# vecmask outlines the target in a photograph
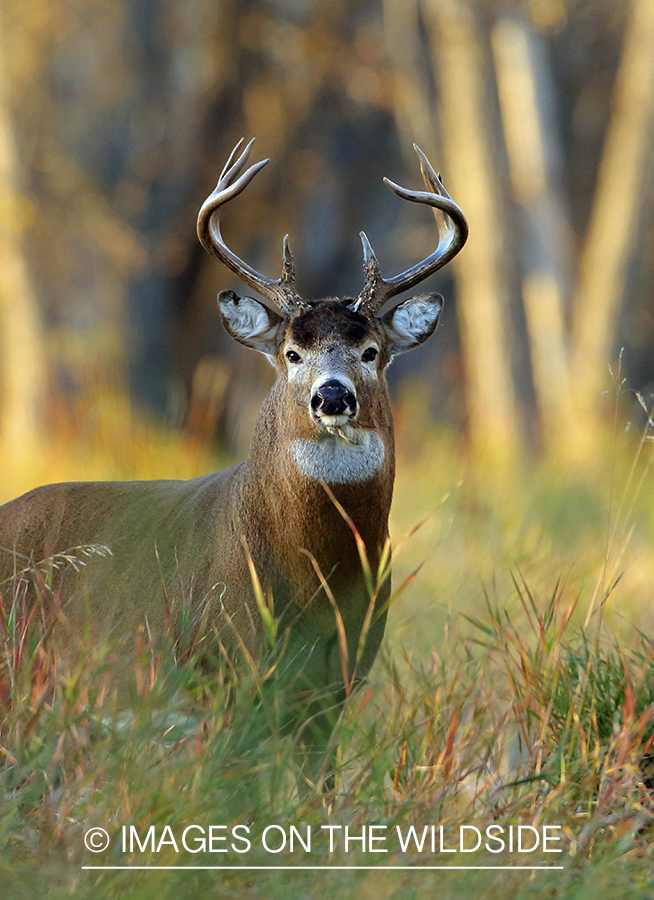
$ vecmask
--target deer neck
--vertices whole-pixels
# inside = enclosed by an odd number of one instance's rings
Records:
[[[335,503],[334,498],[351,518],[364,541],[370,557],[383,545],[388,533],[388,521],[394,481],[394,442],[390,404],[376,412],[376,427],[367,428],[350,443],[337,436],[326,435],[320,442],[288,426],[290,418],[286,413],[284,385],[277,382],[263,404],[256,424],[254,438],[246,467],[246,479],[243,495],[249,517],[288,553],[295,547],[301,547],[330,563],[326,557],[335,556],[342,562],[351,557],[360,566],[352,533]]]

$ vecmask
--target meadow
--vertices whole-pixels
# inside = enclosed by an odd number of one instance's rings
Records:
[[[350,694],[339,727],[338,771],[335,792],[297,794],[291,742],[280,733],[274,669],[255,659],[247,672],[205,672],[193,662],[205,636],[202,622],[177,609],[179,627],[166,648],[151,645],[145,628],[133,635],[133,692],[127,700],[115,692],[116,648],[80,634],[81,660],[69,665],[48,646],[53,619],[28,620],[20,590],[4,584],[5,614],[0,622],[0,867],[3,897],[187,898],[196,896],[291,898],[320,896],[371,898],[594,898],[617,892],[625,899],[650,897],[654,888],[654,751],[654,516],[650,433],[625,423],[638,407],[630,396],[616,397],[616,421],[583,461],[506,460],[496,456],[471,464],[458,436],[421,420],[408,394],[398,405],[398,474],[392,519],[394,591],[385,646],[365,685]],[[145,424],[117,396],[98,394],[78,414],[64,410],[48,442],[19,458],[4,450],[0,471],[0,501],[39,483],[67,479],[189,477],[229,463],[187,436]],[[464,848],[494,823],[531,837],[554,825],[558,852],[498,850],[498,842],[468,854],[460,850],[460,826],[466,825]],[[80,548],[32,576],[56,615],[56,580],[99,548]],[[105,828],[111,845],[99,854],[85,848],[84,837],[90,828]],[[402,850],[411,828],[427,838],[420,853],[413,841]],[[82,866],[163,866],[133,872]],[[214,853],[201,843],[214,825]],[[181,869],[201,865],[251,868]]]

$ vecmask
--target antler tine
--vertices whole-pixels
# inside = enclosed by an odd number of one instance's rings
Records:
[[[369,240],[365,232],[361,231],[359,235],[362,243],[363,248],[364,260],[363,264],[365,276],[365,284],[363,289],[353,307],[354,309],[369,308],[372,303],[374,298],[379,291],[383,290],[384,280],[381,275],[379,263]]]
[[[268,164],[268,159],[257,162],[244,171],[254,141],[253,137],[242,151],[244,139],[240,140],[231,153],[215,189],[202,205],[197,219],[197,234],[204,248],[235,273],[240,280],[272,302],[287,315],[304,305],[295,287],[295,271],[292,255],[288,247],[287,235],[284,241],[283,266],[281,278],[274,280],[266,277],[242,260],[227,247],[221,233],[219,218],[220,207],[242,192],[264,166]]]
[[[293,256],[288,243],[289,234],[284,236],[283,243],[282,266],[282,273],[281,280],[282,284],[289,284],[294,285],[295,279],[295,265]]]
[[[361,232],[364,254],[365,285],[352,308],[361,312],[376,313],[388,299],[403,291],[411,288],[428,277],[451,260],[465,244],[468,236],[468,225],[464,214],[448,193],[423,152],[414,144],[414,148],[419,157],[421,172],[428,191],[414,191],[404,188],[387,178],[382,179],[400,198],[430,206],[433,210],[439,233],[439,242],[435,251],[425,259],[403,272],[389,279],[384,279],[381,275],[378,261],[365,234]]]
[[[237,143],[231,152],[229,157],[223,169],[219,178],[219,182],[222,181],[230,170],[236,158],[244,143],[245,139],[241,138]],[[241,156],[241,160],[246,160],[249,155],[254,139],[251,139]]]

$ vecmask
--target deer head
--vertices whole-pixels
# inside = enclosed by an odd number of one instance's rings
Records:
[[[224,243],[219,224],[219,208],[242,191],[269,160],[262,160],[244,171],[253,141],[242,150],[243,140],[233,150],[214,192],[205,201],[198,216],[198,235],[204,247],[274,306],[274,310],[254,297],[240,297],[232,291],[222,291],[218,298],[223,324],[230,335],[239,342],[266,355],[278,372],[277,398],[283,398],[297,462],[306,473],[331,480],[324,456],[349,443],[348,466],[339,456],[338,477],[344,481],[365,479],[382,463],[384,454],[381,435],[390,428],[390,411],[384,373],[393,356],[421,345],[436,329],[443,301],[439,294],[423,294],[403,301],[380,316],[380,311],[388,299],[417,285],[452,259],[465,243],[469,229],[464,215],[450,197],[422,151],[415,145],[427,191],[410,191],[384,178],[388,186],[402,198],[432,207],[439,230],[439,245],[429,257],[390,279],[382,278],[379,263],[364,232],[360,233],[364,251],[365,284],[357,298],[302,300],[295,287],[295,266],[286,235],[283,244],[282,274],[278,280],[268,279],[234,254]]]

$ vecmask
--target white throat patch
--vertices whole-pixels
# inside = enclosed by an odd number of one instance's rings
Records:
[[[375,431],[356,432],[356,441],[345,440],[337,435],[325,434],[317,441],[311,441],[301,438],[296,439],[290,446],[291,456],[302,473],[314,481],[322,480],[330,484],[361,482],[370,478],[382,467],[385,457],[384,443]]]

